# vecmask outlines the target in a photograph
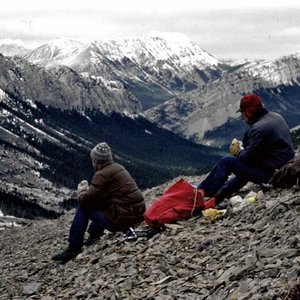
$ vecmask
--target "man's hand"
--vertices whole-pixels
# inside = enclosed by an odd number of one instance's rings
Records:
[[[80,182],[77,187],[77,195],[79,198],[79,195],[83,192],[87,191],[89,187],[89,185],[87,180],[84,180]]]
[[[235,138],[234,138],[231,143],[230,148],[230,152],[233,156],[237,156],[240,151],[244,149],[242,145],[242,142],[238,140]]]

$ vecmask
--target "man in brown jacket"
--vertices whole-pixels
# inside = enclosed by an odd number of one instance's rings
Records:
[[[95,173],[89,187],[87,180],[82,181],[78,186],[78,190],[77,197],[79,205],[72,223],[69,236],[69,245],[67,249],[53,257],[52,259],[65,263],[74,258],[82,251],[84,236],[90,219],[91,221],[88,229],[89,237],[85,243],[87,245],[94,243],[102,236],[105,229],[112,232],[121,231],[126,232],[131,227],[143,221],[143,216],[146,207],[143,196],[136,183],[127,170],[121,165],[114,162],[112,156],[111,150],[107,143],[103,142],[95,146],[91,151],[91,158]]]

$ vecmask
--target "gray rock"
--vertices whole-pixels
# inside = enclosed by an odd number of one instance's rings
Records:
[[[30,283],[29,283],[24,286],[23,287],[23,293],[26,295],[31,295],[37,293],[41,286],[41,283],[36,282],[32,282]]]

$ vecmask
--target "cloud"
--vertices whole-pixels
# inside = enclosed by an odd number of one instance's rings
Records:
[[[283,37],[294,38],[296,37],[299,42],[300,32],[300,26],[296,26],[294,27],[290,27],[286,28],[281,31],[275,34],[279,37]]]
[[[3,11],[33,11],[57,9],[70,10],[81,10],[83,9],[109,11],[107,10],[122,11],[150,11],[148,10],[157,11],[170,11],[172,12],[177,11],[201,9],[203,10],[212,9],[235,8],[243,8],[247,9],[253,7],[259,8],[268,7],[283,7],[300,6],[299,1],[297,0],[263,0],[265,1],[257,0],[248,1],[232,0],[212,0],[206,1],[184,0],[186,1],[178,0],[153,0],[149,1],[133,0],[112,0],[108,1],[90,0],[53,0],[49,1],[29,0],[10,0],[2,4],[1,9]]]
[[[184,33],[202,48],[219,57],[247,57],[278,56],[285,53],[284,45],[289,45],[285,51],[299,51],[300,4],[299,0],[261,1],[255,0],[251,1],[215,0],[204,1],[186,0],[154,0],[150,1],[132,0],[112,0],[108,1],[90,0],[54,0],[50,1],[18,0],[9,0],[0,9],[0,38],[21,38],[33,48],[50,40],[61,37],[95,39],[111,39],[145,35],[153,30]]]

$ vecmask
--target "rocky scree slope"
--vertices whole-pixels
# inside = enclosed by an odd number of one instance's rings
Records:
[[[0,283],[0,299],[41,299],[45,300],[58,299],[208,299],[215,300],[230,299],[249,300],[268,299],[272,300],[299,299],[300,249],[300,229],[300,187],[295,187],[290,190],[269,190],[263,192],[263,196],[252,205],[247,206],[239,212],[228,211],[223,218],[213,223],[200,216],[168,226],[165,231],[149,239],[142,239],[127,242],[121,234],[107,234],[95,245],[84,248],[83,252],[64,266],[51,261],[51,257],[66,245],[67,236],[73,212],[68,213],[56,220],[37,221],[21,228],[1,231],[0,264],[2,279]],[[145,197],[149,206],[171,183],[144,191]],[[259,186],[250,184],[243,189],[240,194],[246,194],[251,190],[256,191],[261,190]],[[186,180],[196,184],[200,178],[190,177]]]

